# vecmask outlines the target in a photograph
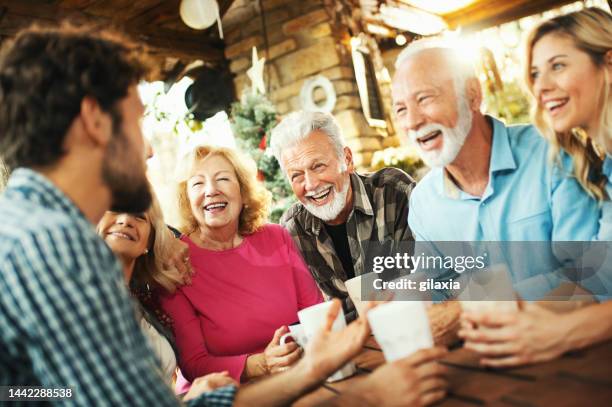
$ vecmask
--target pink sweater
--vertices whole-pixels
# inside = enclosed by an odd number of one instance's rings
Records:
[[[272,338],[275,330],[282,326],[298,322],[297,311],[323,301],[322,296],[287,231],[280,226],[269,224],[257,232],[244,238],[240,246],[224,251],[212,251],[200,248],[184,235],[181,239],[189,244],[191,262],[195,272],[190,286],[183,286],[173,295],[161,298],[161,306],[173,318],[173,328],[179,353],[179,365],[185,377],[191,381],[195,378],[206,374],[227,370],[234,379],[240,380],[247,356],[254,353],[262,352]]]

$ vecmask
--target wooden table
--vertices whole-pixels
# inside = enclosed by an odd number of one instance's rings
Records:
[[[506,406],[520,406],[524,407],[537,406],[571,407],[578,406],[612,406],[612,341],[583,350],[570,353],[554,361],[531,366],[509,369],[492,369],[479,367],[477,354],[460,347],[450,352],[442,361],[449,369],[449,388],[448,397],[436,405],[445,407],[458,406],[465,407],[477,405]],[[300,399],[294,405],[300,407],[313,406],[331,398],[365,379],[372,370],[384,363],[384,358],[379,347],[372,338],[364,348],[363,352],[354,360],[358,368],[357,375],[335,383],[327,383],[318,389]]]

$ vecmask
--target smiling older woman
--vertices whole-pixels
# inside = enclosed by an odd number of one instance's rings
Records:
[[[180,354],[179,366],[186,378],[190,379],[210,372],[227,370],[232,377],[243,381],[285,369],[301,357],[301,348],[292,342],[280,346],[280,337],[287,332],[286,325],[296,322],[299,310],[322,301],[322,296],[286,230],[279,226],[266,223],[270,194],[257,179],[254,162],[230,149],[206,146],[197,148],[186,162],[187,169],[179,188],[179,204],[183,221],[181,229],[183,241],[189,245],[190,257],[194,273],[191,285],[180,287],[175,294],[162,299],[162,307],[173,318],[173,328]]]

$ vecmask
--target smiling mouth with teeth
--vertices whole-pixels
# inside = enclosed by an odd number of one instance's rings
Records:
[[[568,98],[563,98],[565,99],[558,99],[551,101],[546,102],[545,105],[546,109],[552,114],[556,113],[559,109],[565,105],[566,105],[569,100]]]
[[[112,232],[108,233],[108,235],[132,241],[135,241],[135,239],[129,235],[125,233],[114,231],[116,232]]]
[[[417,139],[418,142],[423,144],[428,142],[428,141],[432,140],[442,134],[440,130],[436,130],[424,136]]]
[[[317,203],[322,201],[331,193],[332,187],[331,185],[330,187],[316,195],[309,196],[307,197]]]
[[[206,211],[212,211],[220,209],[224,209],[227,205],[227,203],[225,202],[215,202],[217,203],[212,203],[205,205],[204,205],[203,209]]]

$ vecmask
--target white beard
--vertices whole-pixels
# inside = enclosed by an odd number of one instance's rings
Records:
[[[332,221],[338,217],[344,208],[345,205],[350,183],[350,176],[344,183],[341,191],[338,191],[334,184],[327,184],[317,189],[312,195],[316,195],[331,185],[333,191],[329,192],[334,194],[332,201],[323,206],[318,206],[308,201],[303,203],[305,208],[314,216],[326,222]]]
[[[450,164],[454,161],[462,147],[471,129],[472,123],[472,113],[469,107],[468,102],[464,95],[459,95],[457,106],[458,119],[455,127],[449,128],[437,123],[431,123],[426,125],[417,131],[409,131],[408,134],[410,140],[415,144],[421,158],[427,166],[434,168],[440,168]],[[424,151],[416,140],[421,137],[426,135],[434,131],[440,131],[443,138],[442,148],[439,150]]]

